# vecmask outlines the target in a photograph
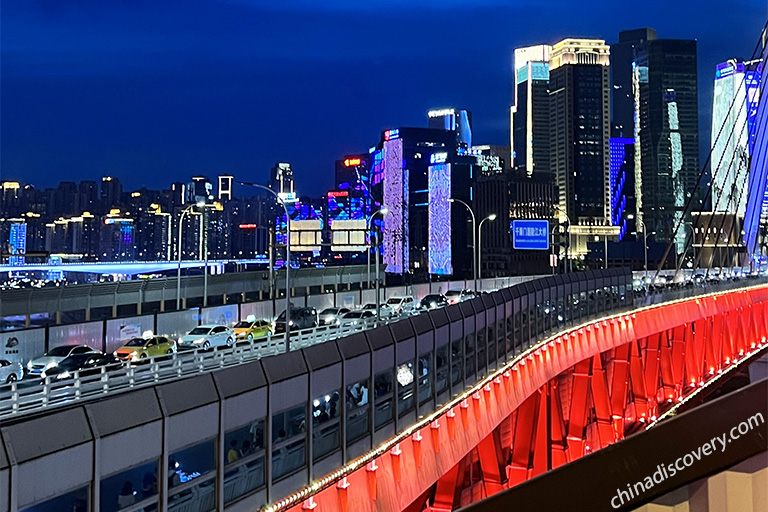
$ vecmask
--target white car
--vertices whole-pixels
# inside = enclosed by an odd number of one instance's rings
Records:
[[[389,305],[385,303],[380,304],[380,318],[384,319],[391,318],[395,314],[393,308]],[[376,311],[376,303],[367,303],[360,311],[370,311],[375,317]]]
[[[225,346],[232,346],[236,338],[234,331],[229,327],[218,325],[202,325],[193,329],[187,334],[178,339],[178,347],[182,349],[196,349],[194,348],[208,349],[212,347]]]
[[[9,384],[15,381],[22,379],[23,375],[23,368],[21,364],[17,362],[11,362],[7,360],[0,359],[0,382],[4,382]]]
[[[38,376],[46,370],[55,367],[60,362],[71,355],[75,355],[91,353],[97,353],[98,351],[87,345],[62,345],[51,350],[43,356],[27,362],[27,374]]]
[[[340,320],[341,324],[341,327],[351,327],[361,325],[371,321],[375,318],[375,312],[368,310],[362,310],[358,311],[351,311],[343,315]]]
[[[396,297],[391,297],[387,300],[387,304],[394,310],[394,314],[399,315],[405,314],[409,314],[413,313],[416,308],[416,304],[413,299],[413,297],[401,296],[394,296]]]

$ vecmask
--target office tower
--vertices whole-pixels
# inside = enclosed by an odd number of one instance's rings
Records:
[[[120,206],[122,193],[122,186],[118,178],[106,176],[102,178],[101,187],[101,209],[104,213],[108,212],[113,208]]]
[[[620,32],[620,42],[634,44],[634,54],[632,79],[635,111],[634,115],[635,123],[635,194],[637,215],[656,242],[667,243],[671,241],[676,226],[681,223],[686,204],[693,194],[692,210],[710,209],[705,202],[707,179],[702,180],[700,188],[696,190],[699,173],[697,59],[696,40],[649,39],[635,38],[644,31]],[[678,252],[682,249],[684,233],[679,228],[676,241]]]
[[[285,197],[295,197],[293,172],[289,163],[278,163],[270,170],[270,179],[268,184],[269,188]]]
[[[589,226],[610,226],[609,128],[609,48],[603,40],[567,39],[554,45],[550,54],[550,109],[551,127],[550,136],[551,164],[556,174],[560,200],[560,208],[565,211],[574,225]]]
[[[186,184],[181,182],[175,182],[171,184],[171,199],[169,207],[175,207],[180,206],[185,204],[186,200]]]
[[[619,32],[619,42],[611,45],[610,50],[611,64],[610,68],[612,91],[611,117],[613,137],[635,138],[635,98],[633,90],[633,65],[636,47],[642,43],[657,39],[657,34],[655,30],[650,28],[643,28]]]
[[[712,210],[718,212],[729,212],[743,216],[746,210],[747,196],[746,190],[750,156],[754,145],[757,109],[759,99],[760,75],[758,68],[759,61],[741,62],[734,59],[717,65],[715,74],[711,140],[712,154],[711,163],[713,188],[712,197]]]
[[[548,45],[539,45],[516,49],[514,53],[514,72],[515,84],[513,90],[513,105],[511,109],[511,119],[510,136],[512,169],[517,171],[524,170],[527,176],[532,176],[534,172],[550,172],[550,147],[549,94],[549,60],[552,47]]]
[[[187,202],[192,203],[200,203],[200,202],[209,204],[212,203],[214,198],[213,185],[209,178],[202,176],[194,176],[187,187]]]
[[[375,196],[378,183],[382,183],[383,204],[388,207],[389,213],[384,220],[383,251],[387,272],[392,274],[429,273],[440,275],[449,274],[467,276],[472,273],[472,251],[467,245],[472,236],[468,224],[469,214],[461,204],[451,204],[447,199],[456,198],[472,204],[472,166],[476,161],[463,146],[456,131],[425,128],[400,128],[385,131],[373,154],[372,180]]]
[[[482,176],[489,177],[503,174],[508,167],[508,163],[510,154],[510,146],[484,145],[477,145],[470,148],[470,153],[476,160],[477,176]]]
[[[471,119],[471,111],[451,108],[430,110],[428,113],[428,128],[435,129],[440,129],[457,132],[458,147],[468,148],[472,146],[472,132]]]
[[[15,216],[21,214],[22,189],[19,182],[4,181],[1,185],[0,190],[2,202],[0,200],[0,216],[5,217]]]
[[[634,174],[634,155],[635,139],[631,137],[610,137],[610,192],[611,224],[619,227],[618,240],[621,241],[628,230],[631,220],[627,218],[629,214],[635,214],[633,178]]]
[[[233,198],[232,191],[234,177],[229,175],[218,176],[218,195],[217,197],[220,202],[228,201]]]
[[[78,199],[77,210],[80,211],[96,212],[99,202],[99,193],[97,181],[81,181],[78,186]]]
[[[15,265],[24,265],[24,254],[26,253],[27,231],[27,224],[21,219],[15,219],[11,220],[9,237],[8,238],[8,251],[10,255],[8,259],[8,264],[12,266]]]

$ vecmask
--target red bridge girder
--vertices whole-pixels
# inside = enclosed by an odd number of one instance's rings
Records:
[[[609,445],[639,429],[699,387],[759,351],[768,349],[768,285],[643,308],[630,314],[616,315],[572,329],[536,345],[485,379],[455,401],[370,454],[267,510],[365,511],[449,511],[495,493]]]

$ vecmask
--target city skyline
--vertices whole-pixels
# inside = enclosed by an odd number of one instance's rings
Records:
[[[159,187],[156,176],[162,173],[165,181],[185,180],[192,175],[234,174],[236,178],[264,183],[274,162],[287,161],[295,168],[298,193],[317,196],[332,187],[334,161],[345,154],[359,153],[374,145],[384,129],[399,126],[425,126],[429,109],[450,106],[472,110],[474,142],[482,144],[504,144],[508,140],[508,110],[512,102],[512,48],[556,41],[561,37],[595,36],[615,43],[619,31],[649,25],[670,38],[698,38],[699,47],[699,88],[700,147],[708,146],[715,64],[730,58],[748,58],[765,9],[758,1],[740,2],[727,19],[706,16],[700,2],[664,7],[655,4],[636,14],[628,7],[614,8],[609,20],[592,19],[576,9],[556,3],[534,10],[512,2],[448,2],[441,5],[394,5],[392,12],[377,12],[378,26],[370,15],[380,4],[364,7],[341,1],[322,6],[265,7],[256,2],[200,2],[193,3],[171,28],[160,22],[174,13],[174,4],[107,7],[94,3],[77,9],[44,2],[24,7],[3,5],[2,156],[0,179],[21,181],[45,188],[61,181],[77,181],[115,174],[131,189]],[[460,13],[465,25],[455,40],[432,40]],[[541,22],[555,9],[576,11],[558,24]],[[673,23],[680,11],[696,18],[683,27]],[[433,23],[414,25],[414,11],[428,14]],[[398,22],[401,30],[383,39],[387,22]],[[192,29],[200,31],[200,42],[189,41]],[[281,26],[291,38],[275,39]],[[717,45],[725,31],[729,44]],[[488,30],[506,25],[515,31]],[[485,35],[477,39],[478,24]],[[414,51],[424,60],[414,62]]]

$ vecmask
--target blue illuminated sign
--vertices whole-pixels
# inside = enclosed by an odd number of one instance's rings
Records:
[[[549,222],[546,220],[513,220],[511,227],[514,250],[549,250]]]

